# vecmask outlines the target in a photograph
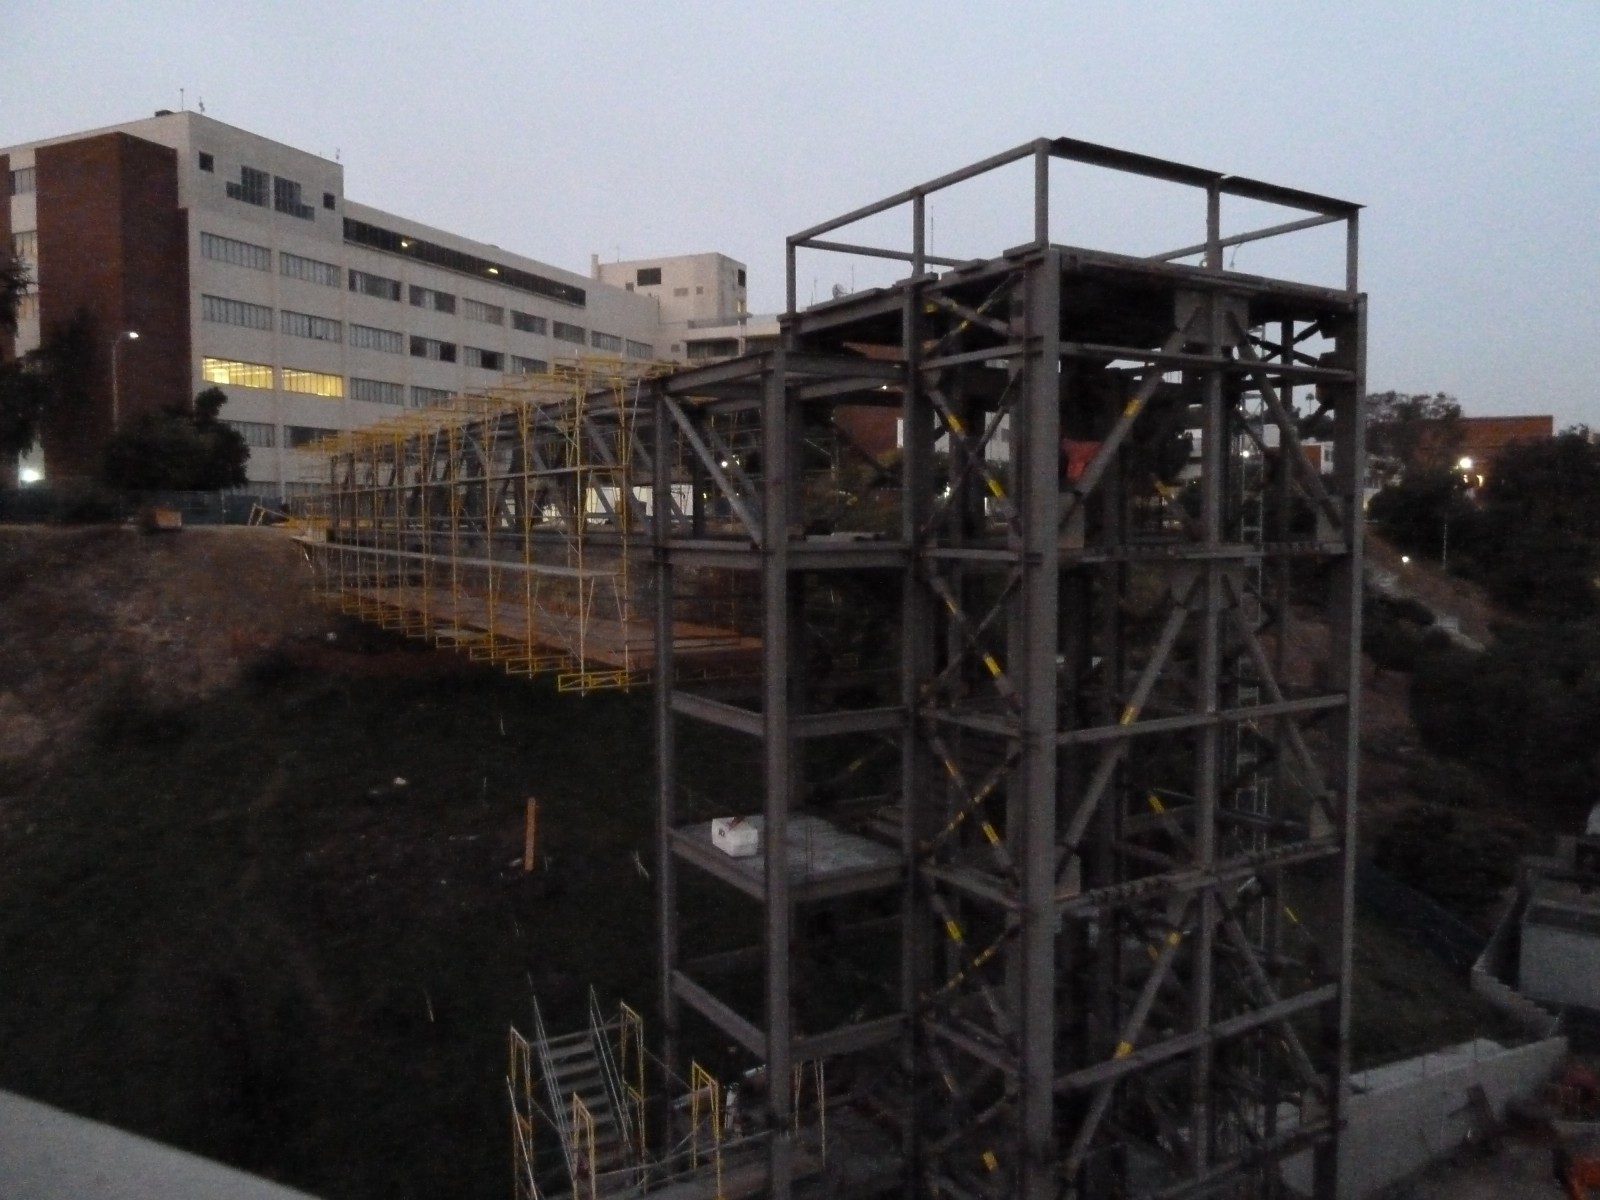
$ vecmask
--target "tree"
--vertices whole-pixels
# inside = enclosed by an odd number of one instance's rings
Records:
[[[22,299],[31,289],[33,282],[25,264],[8,250],[0,249],[0,335],[14,336],[17,331],[19,309]]]
[[[0,362],[0,464],[9,472],[17,458],[33,448],[48,412],[62,413],[68,420],[81,419],[88,411],[95,339],[93,315],[81,308],[72,318],[49,329],[40,346],[18,358]],[[8,280],[0,262],[0,332],[5,329]],[[15,329],[15,308],[10,309],[11,329]]]
[[[1455,472],[1421,468],[1409,471],[1374,496],[1368,507],[1369,518],[1397,548],[1439,561],[1445,558],[1447,536],[1450,561],[1460,564],[1463,549],[1476,544],[1476,524],[1480,515]]]
[[[1390,391],[1367,395],[1367,424],[1368,450],[1374,472],[1386,481],[1392,481],[1418,470],[1447,470],[1453,466],[1464,435],[1460,404],[1454,397],[1442,392],[1434,394],[1405,394]]]
[[[139,415],[115,433],[106,449],[103,476],[107,484],[129,490],[215,490],[244,483],[249,450],[241,434],[217,418],[228,397],[215,386],[198,393],[192,407],[179,403]]]
[[[1600,447],[1593,443],[1586,428],[1575,427],[1554,438],[1513,442],[1497,453],[1479,499],[1480,509],[1471,540],[1460,542],[1464,572],[1483,581],[1499,602],[1525,615],[1554,620],[1578,619],[1600,611],[1600,594],[1594,586],[1595,571],[1600,567]]]

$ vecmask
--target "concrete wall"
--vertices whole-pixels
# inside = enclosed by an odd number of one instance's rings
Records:
[[[1497,1117],[1503,1119],[1508,1100],[1533,1094],[1550,1077],[1567,1053],[1567,1040],[1558,1036],[1509,1050],[1483,1039],[1440,1052],[1380,1067],[1353,1077],[1348,1126],[1341,1140],[1339,1200],[1364,1200],[1379,1189],[1416,1173],[1463,1143],[1474,1127],[1467,1097],[1472,1086],[1481,1084]],[[1284,1166],[1284,1179],[1290,1188],[1303,1195],[1311,1194],[1310,1153],[1299,1155]]]

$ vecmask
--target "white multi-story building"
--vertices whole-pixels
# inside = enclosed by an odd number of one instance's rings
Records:
[[[81,412],[52,412],[43,435],[44,464],[52,476],[91,475],[113,424],[219,385],[230,397],[222,414],[250,443],[250,490],[289,495],[320,474],[321,463],[297,449],[331,430],[349,429],[462,392],[495,386],[507,375],[543,371],[551,362],[590,355],[639,360],[689,357],[682,334],[692,318],[743,313],[744,266],[720,254],[651,260],[657,285],[616,277],[613,263],[590,278],[347,200],[341,164],[190,112],[161,112],[149,119],[0,150],[0,179],[10,179],[9,204],[0,205],[0,232],[33,269],[38,291],[24,302],[16,343],[0,352],[26,352],[50,329],[87,309],[94,332],[93,392]],[[679,310],[686,296],[701,303]]]

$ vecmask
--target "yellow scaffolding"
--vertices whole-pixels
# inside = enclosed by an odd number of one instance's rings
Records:
[[[315,444],[328,459],[328,483],[315,515],[320,535],[306,540],[329,593],[346,613],[499,665],[512,674],[554,674],[559,690],[626,688],[652,678],[657,660],[649,576],[633,560],[648,547],[649,455],[637,453],[650,379],[671,366],[606,357],[557,363],[545,374],[518,376],[489,391],[459,394],[439,407],[407,412]],[[685,675],[753,674],[760,644],[752,628],[679,622],[674,627],[674,658]]]

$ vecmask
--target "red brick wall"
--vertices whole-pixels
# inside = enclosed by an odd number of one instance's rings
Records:
[[[47,415],[43,431],[47,474],[54,480],[95,474],[112,421],[111,346],[119,331],[138,330],[138,342],[124,341],[118,351],[120,420],[191,397],[187,214],[178,205],[177,154],[172,150],[118,132],[40,148],[36,155],[41,318],[44,335],[85,308],[94,319],[93,390],[81,412],[58,408]]]
[[[10,246],[10,239],[13,232],[11,225],[11,203],[9,185],[10,160],[8,155],[0,154],[0,246],[9,252]],[[0,362],[13,357],[15,352],[14,336],[0,330]],[[0,469],[4,469],[6,464],[0,464]]]
[[[1533,416],[1487,417],[1465,417],[1462,421],[1462,441],[1459,455],[1472,458],[1479,469],[1486,469],[1489,463],[1501,449],[1512,441],[1546,439],[1554,437],[1554,421],[1551,415]]]

